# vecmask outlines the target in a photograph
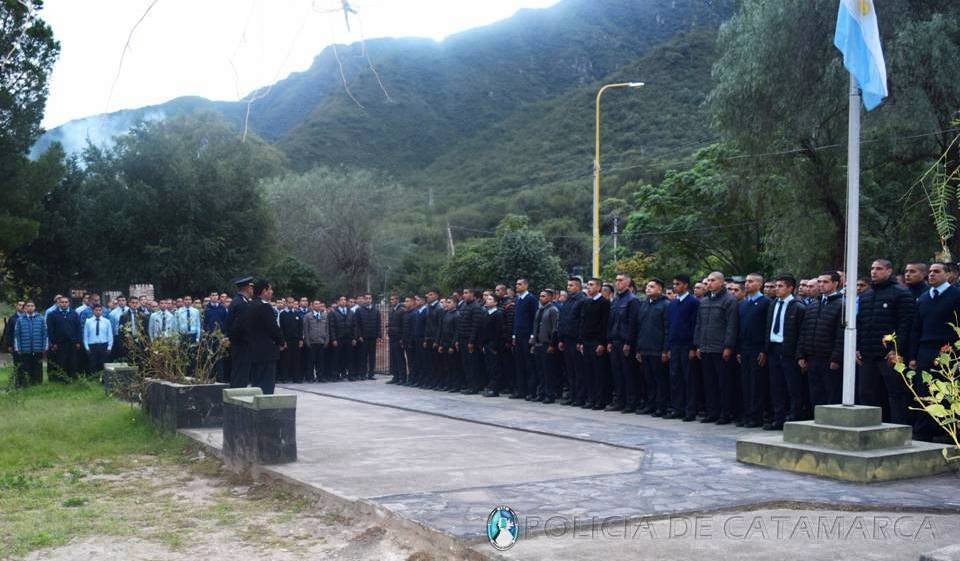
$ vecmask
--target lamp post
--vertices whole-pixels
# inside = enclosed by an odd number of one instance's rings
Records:
[[[641,82],[607,84],[601,87],[596,97],[596,128],[594,174],[593,211],[593,277],[599,277],[600,273],[600,182],[601,178],[600,151],[601,97],[603,93],[609,89],[618,88],[638,88],[645,85]]]

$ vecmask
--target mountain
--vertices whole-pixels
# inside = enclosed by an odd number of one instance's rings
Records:
[[[442,42],[423,39],[380,39],[323,50],[306,71],[294,74],[238,102],[219,102],[189,96],[154,106],[96,116],[72,122],[47,132],[34,149],[38,152],[57,139],[71,152],[82,148],[88,138],[99,143],[130,128],[136,121],[163,118],[183,111],[213,110],[239,128],[250,105],[249,129],[283,149],[294,169],[304,170],[319,165],[363,167],[384,171],[398,178],[447,191],[452,205],[462,198],[455,193],[497,193],[576,174],[589,176],[592,157],[593,97],[600,84],[623,79],[647,81],[644,89],[606,93],[605,134],[615,139],[611,158],[676,158],[691,152],[685,147],[706,135],[707,123],[700,106],[709,86],[715,30],[732,12],[734,0],[564,0],[548,9],[522,10],[507,20],[451,36]]]

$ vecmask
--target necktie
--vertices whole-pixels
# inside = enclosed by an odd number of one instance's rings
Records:
[[[827,304],[828,297],[827,296],[823,296],[821,299],[822,306]]]
[[[934,288],[932,292],[932,299],[935,300],[938,298],[939,294],[939,290],[936,288]]]
[[[100,317],[96,318],[96,329],[95,333],[98,337],[100,334]]]
[[[161,326],[161,332],[165,334],[166,328],[166,312],[161,312],[161,319],[162,317]]]
[[[185,310],[187,318],[187,331],[190,332],[192,331],[192,324],[191,317],[190,308],[186,308]]]
[[[781,329],[781,317],[780,313],[783,302],[782,300],[778,300],[774,315],[773,334],[779,334]]]
[[[315,317],[318,321],[320,318],[320,313],[318,312],[315,313]]]

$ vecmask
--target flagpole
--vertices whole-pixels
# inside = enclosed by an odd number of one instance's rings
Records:
[[[856,286],[858,274],[859,208],[860,142],[861,97],[855,77],[850,73],[849,98],[848,137],[847,223],[846,232],[846,262],[845,266],[846,276],[846,295],[844,300],[845,316],[843,362],[843,379],[842,402],[843,406],[851,406],[855,404],[856,354]]]

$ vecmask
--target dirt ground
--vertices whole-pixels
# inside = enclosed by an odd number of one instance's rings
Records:
[[[197,452],[197,456],[187,463],[165,462],[150,456],[134,458],[120,470],[110,466],[95,466],[71,476],[82,481],[81,498],[63,504],[64,508],[74,507],[85,511],[75,515],[91,517],[91,521],[64,545],[35,550],[22,556],[2,558],[35,561],[191,561],[197,559],[216,561],[368,560],[389,561],[439,561],[447,556],[431,550],[431,544],[419,538],[403,537],[369,517],[349,517],[338,506],[290,492],[277,485],[258,484],[224,469],[218,460]]]

